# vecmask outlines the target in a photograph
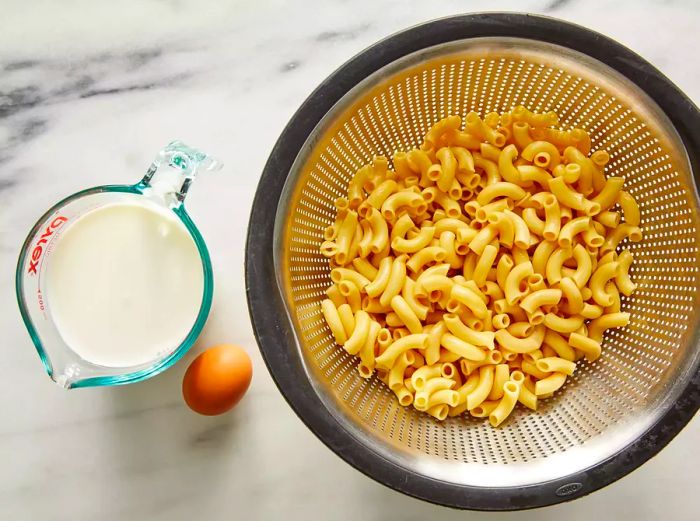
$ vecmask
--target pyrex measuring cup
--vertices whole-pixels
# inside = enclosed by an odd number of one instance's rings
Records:
[[[143,380],[161,372],[175,363],[195,341],[204,325],[211,306],[213,283],[211,262],[204,240],[184,208],[183,202],[194,177],[198,172],[218,170],[221,166],[218,161],[176,140],[161,150],[141,180],[133,185],[109,185],[90,188],[71,195],[50,208],[37,222],[28,234],[20,253],[16,273],[16,293],[22,317],[47,372],[56,383],[67,388],[124,384]],[[160,211],[171,212],[182,224],[193,240],[200,258],[203,275],[203,289],[198,313],[191,328],[178,345],[158,353],[157,357],[138,365],[114,367],[93,363],[78,355],[64,339],[51,312],[51,294],[47,293],[46,274],[52,260],[52,252],[61,235],[82,216],[105,206],[121,203],[156,206]],[[122,324],[127,329],[131,324]]]

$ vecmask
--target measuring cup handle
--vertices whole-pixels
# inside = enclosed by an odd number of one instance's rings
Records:
[[[223,165],[219,160],[185,144],[180,141],[173,141],[161,150],[159,152],[139,184],[145,189],[149,189],[152,193],[165,199],[170,199],[173,204],[178,205],[184,201],[192,181],[199,172],[212,172],[220,170]]]

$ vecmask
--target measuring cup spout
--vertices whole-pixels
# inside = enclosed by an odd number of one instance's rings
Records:
[[[91,377],[93,371],[76,355],[63,347],[62,342],[57,338],[53,338],[53,334],[49,334],[42,339],[36,338],[35,340],[42,362],[47,372],[53,381],[63,388],[68,389],[79,386],[78,383]]]
[[[185,144],[180,141],[173,141],[161,150],[153,161],[145,175],[139,184],[144,194],[162,202],[172,207],[179,206],[184,201],[193,180],[199,172],[213,172],[221,169],[222,164],[219,160]]]
[[[52,379],[60,386],[66,389],[74,387],[76,383],[83,379],[80,376],[80,366],[74,363],[65,366],[60,374],[54,373],[52,375]]]

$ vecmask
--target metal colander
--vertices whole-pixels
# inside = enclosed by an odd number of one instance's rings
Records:
[[[246,266],[251,315],[263,355],[281,391],[309,427],[336,452],[365,473],[397,489],[431,501],[465,508],[510,509],[545,505],[584,495],[622,476],[660,450],[694,414],[700,401],[698,331],[700,287],[700,226],[693,168],[698,172],[700,121],[696,107],[655,69],[619,44],[579,27],[539,16],[491,14],[444,19],[400,33],[361,53],[322,84],[295,115],[275,147],[261,180],[251,216]],[[356,360],[336,345],[318,306],[330,281],[327,259],[319,253],[324,228],[335,220],[334,199],[345,194],[350,177],[376,154],[391,158],[394,151],[417,147],[431,125],[446,115],[508,111],[518,104],[537,112],[556,111],[564,128],[583,128],[590,133],[594,149],[605,148],[612,156],[606,174],[626,177],[626,188],[641,205],[643,242],[624,244],[636,256],[632,276],[639,288],[632,298],[623,298],[623,310],[631,312],[630,326],[607,333],[599,361],[582,365],[553,399],[545,401],[536,413],[520,407],[501,429],[466,416],[439,422],[411,408],[400,407],[393,393],[377,379],[363,380],[356,370]]]

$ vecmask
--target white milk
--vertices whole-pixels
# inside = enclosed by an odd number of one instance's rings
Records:
[[[153,204],[116,203],[94,210],[81,217],[62,233],[54,247],[47,273],[46,293],[51,313],[61,335],[68,346],[85,360],[102,366],[123,367],[150,362],[174,350],[184,339],[194,324],[202,301],[204,281],[202,263],[194,241],[177,217]]]

